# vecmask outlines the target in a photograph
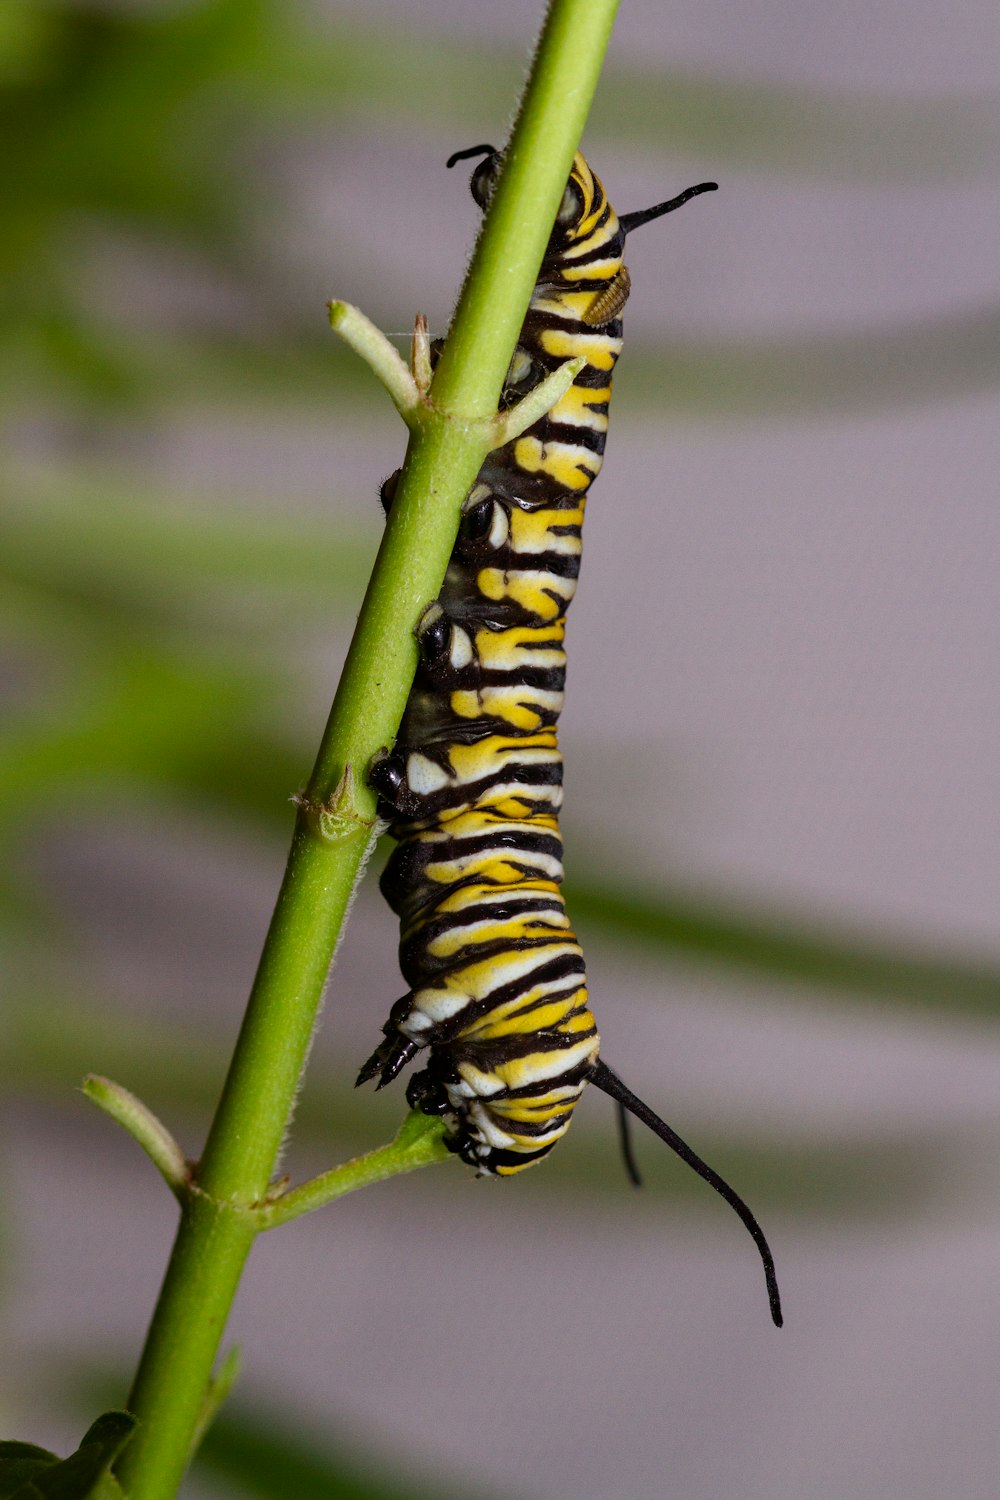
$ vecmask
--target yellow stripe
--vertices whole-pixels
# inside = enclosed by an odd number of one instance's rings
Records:
[[[539,342],[545,352],[559,359],[566,359],[583,356],[594,369],[611,372],[622,346],[622,340],[590,331],[584,332],[575,332],[558,328],[549,328],[542,331]]]

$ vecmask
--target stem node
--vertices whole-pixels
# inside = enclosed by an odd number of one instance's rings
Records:
[[[414,381],[421,398],[426,398],[432,379],[430,344],[427,318],[424,314],[418,313],[415,322],[411,345],[411,369]]]
[[[352,765],[347,763],[332,794],[326,800],[318,800],[305,793],[295,795],[292,800],[303,814],[309,826],[323,842],[335,844],[353,836],[360,830],[372,831],[376,826],[378,820],[363,812],[358,805],[356,780]]]

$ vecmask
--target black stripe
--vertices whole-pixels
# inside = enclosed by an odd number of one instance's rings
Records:
[[[521,727],[495,715],[482,714],[471,720],[453,714],[446,703],[440,703],[422,719],[423,736],[421,744],[421,754],[437,747],[444,750],[453,745],[466,748],[489,738],[500,737],[512,743],[531,740],[536,735],[552,729],[559,716],[551,723]],[[454,794],[459,794],[457,801],[478,800],[497,783],[508,779],[505,770],[493,772],[474,781],[457,782],[451,780],[438,791],[416,798],[422,808],[455,806]],[[553,773],[545,780],[528,780],[522,775],[512,774],[512,779],[523,785],[559,785],[561,779]],[[397,809],[407,820],[418,815],[404,800]],[[544,713],[555,712],[533,705],[533,712]],[[550,762],[545,764],[550,770],[555,762]],[[558,757],[558,751],[552,749],[551,754]]]
[[[563,578],[575,579],[579,575],[581,559],[579,552],[527,551],[523,552],[507,548],[502,556],[498,556],[494,566],[504,573],[516,577],[522,574],[543,573]]]
[[[429,852],[428,864],[467,858],[482,853],[491,852],[501,856],[513,855],[528,859],[533,855],[547,857],[561,861],[563,843],[557,834],[547,832],[521,831],[515,834],[496,829],[483,834],[445,838],[425,845]]]
[[[429,950],[434,937],[442,935],[433,933],[434,923],[430,923],[399,945],[399,963],[404,979],[415,989],[447,973],[460,974],[462,969],[494,957],[499,958],[506,954],[550,947],[554,944],[576,940],[564,928],[550,927],[547,932],[531,937],[516,937],[502,934],[492,939],[477,938],[471,933],[468,942],[446,955],[434,955]]]
[[[580,954],[565,954],[541,964],[528,975],[524,975],[498,986],[482,999],[471,1001],[455,1016],[435,1026],[433,1047],[441,1055],[457,1040],[459,1044],[454,1051],[455,1058],[464,1054],[473,1060],[475,1044],[461,1037],[461,1032],[474,1020],[480,1019],[496,1008],[514,999],[528,987],[563,978],[571,974],[578,974],[581,982],[585,982],[585,967]],[[532,1043],[530,1051],[539,1050],[537,1034],[528,1038]],[[432,1066],[437,1061],[432,1052]]]
[[[539,892],[504,901],[484,899],[461,910],[452,911],[424,921],[419,930],[424,941],[429,943],[444,935],[478,921],[507,922],[550,911],[564,913],[564,904],[560,892]],[[566,932],[565,928],[551,929]]]
[[[510,1120],[502,1113],[498,1113],[497,1124],[519,1138],[532,1138],[546,1135],[568,1125],[576,1101],[565,1101],[565,1107],[560,1106],[558,1110],[554,1109],[543,1118],[526,1120],[522,1119]]]
[[[468,746],[489,737],[502,737],[514,741],[526,741],[538,734],[554,729],[558,722],[561,704],[547,703],[527,698],[516,698],[519,685],[515,677],[508,682],[510,701],[480,706],[474,720],[453,714],[443,704],[439,714],[427,721],[427,734],[449,744]],[[459,801],[469,802],[469,787],[479,788],[475,796],[477,802],[482,800],[487,779],[483,778],[473,783],[452,781],[439,790],[428,794],[429,799],[447,799],[434,804],[442,807],[455,805],[451,794],[460,793]],[[531,715],[531,723],[516,724],[510,716],[514,709]]]
[[[583,253],[561,258],[558,263],[561,272],[570,274],[565,279],[566,285],[576,266],[585,266],[599,260],[608,259],[621,261],[625,242],[625,232],[621,230],[599,245],[595,245]]]
[[[538,1081],[505,1091],[505,1099],[529,1099],[553,1088],[574,1087],[583,1084],[589,1080],[594,1070],[595,1064],[590,1061],[585,1061],[543,1082]],[[572,1101],[565,1101],[570,1104],[576,1103]]]
[[[519,1006],[501,1024],[513,1028],[509,1034],[521,1036],[520,1024],[526,1016],[551,1006],[567,1004],[580,994],[581,999],[567,1011],[557,1023],[549,1025],[543,1030],[537,1028],[531,1035],[534,1050],[545,1052],[551,1037],[571,1035],[567,1028],[571,1022],[588,1012],[588,998],[585,982],[578,982],[565,990],[538,996],[529,1005]],[[491,1041],[481,1043],[476,1039],[470,1045],[491,1047],[502,1043]],[[589,1029],[571,1033],[580,1039],[584,1039],[591,1034]]]
[[[547,839],[550,847],[527,850],[502,844],[492,834],[463,840],[454,839],[432,842],[416,839],[401,841],[387,863],[379,883],[390,904],[394,904],[388,891],[398,892],[402,900],[419,900],[419,906],[436,905],[460,885],[490,883],[489,876],[482,871],[461,876],[458,881],[447,887],[426,880],[425,872],[428,865],[491,853],[515,864],[530,861],[531,855],[546,855],[556,863],[556,874],[535,866],[535,878],[558,885],[562,882],[561,841],[552,835],[532,835],[536,844]]]
[[[469,1041],[461,1037],[453,1042],[443,1042],[439,1045],[457,1065],[463,1059],[484,1072],[493,1071],[504,1064],[537,1054],[557,1054],[597,1037],[596,1025],[586,1030],[567,1032],[555,1028],[525,1033],[513,1032],[498,1039]],[[559,1087],[557,1074],[548,1079],[535,1081],[522,1097],[527,1098],[553,1087]],[[499,1099],[507,1097],[507,1090],[491,1097]],[[479,1021],[483,1015],[474,1013]]]
[[[473,666],[456,675],[455,682],[458,689],[462,690],[468,681],[471,687],[477,686],[484,689],[493,687],[509,689],[513,692],[518,688],[535,689],[542,691],[561,692],[564,686],[566,671],[565,665],[549,667],[532,667],[528,661],[514,662],[510,669],[495,667],[484,669]]]
[[[606,446],[607,436],[606,432],[589,426],[561,422],[546,418],[542,439],[543,443],[558,442],[585,448],[598,456],[603,455]],[[515,553],[516,557],[524,554]]]
[[[589,364],[575,377],[574,386],[599,389],[611,383],[613,372],[606,369],[600,370]],[[614,328],[616,323],[620,324],[620,320],[616,320],[607,327]]]
[[[551,891],[538,891],[517,901],[499,902],[490,900],[482,893],[468,906],[458,910],[438,911],[436,907],[405,926],[403,936],[406,943],[417,938],[428,946],[443,938],[468,934],[468,944],[484,946],[488,943],[513,943],[516,939],[500,936],[491,938],[475,931],[480,923],[504,928],[516,922],[532,930],[528,935],[550,940],[557,935],[560,941],[576,941],[574,934],[565,924],[566,914],[561,893],[556,889]],[[448,897],[454,893],[449,888]]]
[[[536,633],[536,638],[529,640],[522,640],[514,643],[514,649],[523,655],[525,665],[530,666],[532,653],[559,652],[565,659],[565,649],[564,640],[557,637],[554,627],[551,631],[541,628]]]
[[[609,410],[609,403],[607,399],[596,402],[589,402],[585,403],[586,409],[595,415],[607,417]]]
[[[545,786],[559,786],[562,781],[562,761],[557,751],[551,751],[555,759],[529,763],[518,760],[514,753],[502,764],[498,763],[487,775],[473,782],[458,784],[467,794],[477,790],[484,793],[489,792],[493,787],[511,782],[520,787]],[[527,731],[519,735],[505,733],[504,738],[511,741],[530,737],[537,731]],[[434,747],[432,742],[425,742],[421,754]],[[497,822],[502,825],[504,821],[497,814]],[[401,751],[406,754],[406,747],[400,746]]]
[[[560,577],[575,578],[579,575],[580,555],[578,551],[570,552],[540,550],[517,551],[506,545],[488,558],[463,570],[464,576],[460,579],[452,576],[447,583],[458,592],[460,583],[467,589],[474,588],[476,576],[486,567],[506,574],[547,573]],[[442,602],[446,614],[454,619],[450,598],[446,604],[443,591]],[[476,593],[478,598],[493,606],[501,602]],[[455,605],[461,601],[456,598]]]
[[[448,711],[448,702],[440,700],[444,695],[434,691],[443,685],[448,694],[458,691],[476,691],[494,688],[509,689],[523,688],[551,692],[563,691],[566,667],[564,652],[563,659],[557,666],[534,666],[528,653],[513,661],[510,667],[496,666],[485,668],[475,661],[459,669],[449,666],[447,662],[418,668],[420,688],[428,700],[441,710]],[[559,646],[553,645],[547,649],[562,650]],[[540,644],[535,650],[544,650]]]
[[[509,925],[525,919],[511,918],[506,930],[489,937],[474,930],[478,919],[470,913],[467,921],[452,928],[442,925],[448,920],[431,918],[419,924],[405,939],[400,948],[401,960],[405,949],[412,957],[417,949],[428,950],[441,937],[448,936],[462,943],[445,956],[425,952],[422,961],[435,971],[452,970],[456,976],[471,965],[478,964],[484,959],[576,942],[574,934],[565,927],[540,921],[531,922],[532,933],[515,936]],[[412,980],[404,968],[404,976],[409,984],[418,988],[422,979]]]
[[[525,326],[526,335],[532,339],[539,338],[536,357],[540,363],[555,359],[560,363],[565,356],[556,356],[540,346],[540,335],[545,332],[559,332],[611,341],[620,341],[621,333],[613,334],[608,331],[620,317],[598,325],[590,325],[571,312],[557,313],[547,308],[530,313]],[[611,282],[602,282],[586,289],[594,291],[595,297],[607,289]]]
[[[569,600],[566,595],[542,586],[541,591],[554,602],[555,612],[547,610],[543,613],[506,594],[498,600],[489,600],[477,593],[461,605],[448,594],[448,613],[458,622],[472,629],[484,627],[500,630],[514,628],[545,628],[564,616]]]
[[[536,1151],[520,1152],[505,1148],[490,1148],[484,1156],[480,1157],[471,1154],[475,1147],[465,1144],[459,1144],[458,1149],[462,1159],[471,1165],[477,1166],[482,1171],[495,1174],[500,1166],[523,1167],[543,1158],[551,1151],[556,1142],[550,1142]]]

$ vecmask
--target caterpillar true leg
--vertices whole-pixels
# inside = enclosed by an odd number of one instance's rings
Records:
[[[397,469],[383,481],[379,491],[379,497],[382,508],[386,516],[388,516],[394,498],[397,485],[402,471]]]
[[[401,811],[406,798],[406,770],[404,757],[384,749],[374,757],[369,765],[367,777],[370,786],[378,793],[380,798],[389,808]]]
[[[435,601],[424,610],[416,631],[424,671],[438,683],[457,677],[477,661],[474,641],[468,631],[450,619],[439,602]]]
[[[407,1038],[398,1029],[412,1009],[412,994],[408,993],[394,1003],[383,1031],[385,1040],[378,1046],[359,1071],[356,1081],[356,1086],[367,1083],[379,1073],[380,1079],[377,1088],[385,1087],[416,1054],[419,1049],[418,1044]]]

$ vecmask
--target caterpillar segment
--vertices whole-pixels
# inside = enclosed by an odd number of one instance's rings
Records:
[[[418,622],[419,664],[395,748],[375,758],[368,774],[396,845],[381,878],[381,890],[401,922],[400,966],[409,991],[392,1007],[381,1042],[359,1072],[358,1083],[387,1084],[419,1055],[425,1060],[406,1088],[410,1106],[445,1118],[450,1147],[482,1176],[509,1177],[541,1161],[565,1133],[587,1082],[594,1082],[658,1133],[724,1195],[763,1244],[749,1209],[599,1059],[600,1038],[589,1004],[584,959],[562,900],[562,844],[558,824],[563,772],[556,731],[565,688],[565,622],[579,576],[586,497],[604,458],[613,372],[622,347],[622,314],[631,286],[623,255],[626,233],[716,184],[703,184],[653,209],[619,219],[584,157],[576,155],[500,400],[501,410],[519,400],[565,360],[582,355],[586,364],[554,407],[518,438],[490,454],[468,496],[441,594]],[[470,186],[480,208],[488,204],[500,166],[500,153],[486,146],[457,153],[448,163],[479,155]],[[397,475],[382,486],[382,505],[391,507]],[[763,1245],[770,1295],[774,1270]]]

